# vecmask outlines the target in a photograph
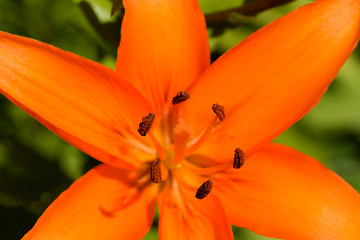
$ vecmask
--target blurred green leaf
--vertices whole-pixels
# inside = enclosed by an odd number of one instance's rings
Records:
[[[345,132],[354,131],[360,137],[360,112],[359,110],[360,96],[359,92],[360,88],[360,60],[354,56],[351,56],[340,71],[337,78],[329,90],[324,96],[317,106],[309,114],[307,119],[309,126],[314,131],[329,131],[335,129],[340,132]]]
[[[124,9],[124,6],[122,0],[113,0],[113,5],[111,11],[111,16],[112,16],[117,12]]]
[[[150,230],[143,239],[144,240],[155,240],[159,239],[158,234],[158,229],[153,227]]]
[[[85,155],[79,151],[79,150],[72,146],[67,145],[60,153],[59,160],[60,167],[61,167],[63,171],[70,179],[75,180],[81,177],[85,173],[84,170],[84,166],[86,162]]]
[[[243,239],[260,240],[271,240],[276,238],[271,238],[262,236],[255,233],[249,230],[242,228],[236,228],[238,229],[235,233],[234,235],[235,239]]]
[[[202,10],[205,14],[226,10],[241,6],[243,4],[244,0],[220,0],[222,1],[216,0],[199,0],[199,3]]]
[[[97,17],[101,23],[103,23],[112,22],[113,20],[111,16],[111,10],[113,6],[113,2],[110,0],[73,0],[75,3],[86,2],[90,4],[94,11]]]

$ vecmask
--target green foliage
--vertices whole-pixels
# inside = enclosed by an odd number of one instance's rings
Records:
[[[101,22],[103,23],[112,21],[111,13],[112,5],[113,7],[113,2],[109,0],[73,0],[74,2],[78,4],[82,2],[87,2],[91,7],[100,21]]]
[[[201,6],[202,11],[206,14],[219,11],[226,10],[241,6],[243,2],[243,0],[221,0],[223,1],[215,0],[199,0],[200,8]]]

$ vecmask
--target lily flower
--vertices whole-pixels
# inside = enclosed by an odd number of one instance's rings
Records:
[[[159,210],[159,239],[233,239],[231,224],[249,229],[265,236],[287,239],[360,239],[360,196],[352,187],[334,173],[312,158],[286,146],[272,143],[273,139],[308,112],[319,100],[358,42],[360,33],[360,0],[319,0],[298,9],[264,27],[247,38],[210,65],[208,38],[204,18],[196,0],[161,0],[155,1],[123,0],[126,12],[122,25],[122,34],[115,71],[87,59],[34,40],[0,32],[0,91],[6,97],[63,139],[103,163],[80,178],[53,202],[23,239],[64,239],[68,240],[91,239],[141,239],[148,231],[153,221],[156,203]]]

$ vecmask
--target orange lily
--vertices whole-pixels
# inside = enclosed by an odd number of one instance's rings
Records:
[[[360,0],[319,0],[290,13],[256,32],[225,54],[210,66],[208,40],[204,18],[195,0],[165,0],[153,1],[123,0],[126,12],[122,27],[122,38],[119,48],[115,71],[91,61],[40,42],[2,32],[0,36],[0,92],[56,134],[86,153],[104,163],[88,172],[55,200],[23,239],[140,239],[146,234],[152,223],[157,201],[160,216],[159,227],[159,239],[233,239],[230,224],[246,228],[267,236],[289,239],[360,239],[360,195],[338,176],[313,159],[288,147],[270,142],[312,108],[318,101],[359,40],[360,30]]]

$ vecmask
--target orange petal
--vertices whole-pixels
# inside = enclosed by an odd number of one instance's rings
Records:
[[[22,240],[39,239],[53,240],[58,239],[74,240],[85,239],[141,239],[147,232],[150,228],[153,220],[155,208],[155,196],[152,188],[145,188],[144,191],[131,187],[131,183],[127,177],[130,172],[106,165],[102,165],[95,168],[78,180],[67,190],[60,195],[50,206],[39,219],[33,228],[25,236]]]
[[[155,110],[160,111],[166,101],[170,101],[179,91],[186,90],[199,74],[205,70],[208,66],[210,61],[208,40],[206,27],[203,15],[196,0],[159,0],[155,2],[151,1],[127,0],[123,1],[126,11],[125,16],[122,24],[121,41],[118,51],[118,57],[116,65],[117,71],[128,81],[135,85],[138,90],[145,96]]]
[[[325,239],[329,240],[348,239],[360,239],[360,196],[350,185],[333,172],[326,168],[316,160],[285,146],[273,144],[267,146],[262,150],[252,155],[240,170],[232,170],[226,173],[220,174],[214,180],[214,193],[219,197],[232,224],[249,229],[265,236],[287,239]]]
[[[202,130],[200,126],[207,126],[215,116],[211,109],[213,103],[224,105],[226,114],[226,118],[208,140],[208,144],[197,153],[208,153],[216,159],[230,159],[235,148],[240,147],[249,153],[269,142],[308,112],[319,100],[358,42],[360,29],[360,0],[318,0],[295,11],[262,28],[218,59],[199,79],[190,90],[192,100],[185,103],[184,113],[190,125],[196,130]],[[223,148],[218,147],[219,139],[226,143]]]
[[[164,189],[158,198],[158,205],[160,218],[159,221],[159,239],[184,240],[193,239],[202,240],[200,239],[209,240],[213,239],[215,240],[220,239],[224,240],[233,239],[232,231],[219,200],[211,193],[205,198],[201,200],[195,198],[196,189],[193,193],[185,189],[179,189],[177,184],[174,181],[171,189],[168,184]]]
[[[135,155],[140,158],[150,154],[145,154],[128,142],[128,136],[138,135],[136,131],[141,118],[149,112],[149,108],[136,90],[125,82],[120,80],[117,73],[106,67],[76,55],[37,41],[2,32],[0,32],[0,92],[62,138],[98,160],[123,167],[129,167],[136,163]]]

